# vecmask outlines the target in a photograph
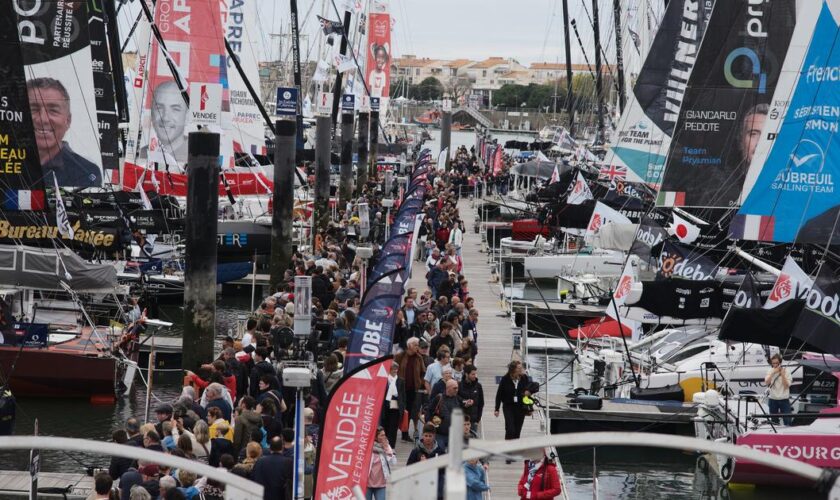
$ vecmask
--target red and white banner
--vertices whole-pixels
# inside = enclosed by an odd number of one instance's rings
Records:
[[[123,182],[124,190],[132,191],[140,187],[147,191],[154,191],[162,195],[187,196],[187,174],[179,173],[169,173],[164,171],[147,168],[126,162],[123,171]],[[244,195],[267,194],[271,193],[273,189],[273,182],[260,173],[251,172],[223,171],[226,180],[232,194],[236,196]],[[226,190],[223,182],[220,177],[219,184],[219,196],[226,196]]]
[[[137,153],[137,158],[169,165],[171,171],[182,172],[187,159],[187,134],[196,128],[190,123],[188,110],[169,64],[171,60],[183,88],[190,89],[190,82],[222,83],[227,77],[226,56],[223,38],[224,33],[219,2],[210,2],[202,0],[158,0],[155,4],[155,23],[166,45],[165,50],[154,38],[150,52],[144,107],[143,139]],[[229,110],[230,93],[225,88],[222,107]]]
[[[366,70],[366,81],[371,97],[389,97],[390,81],[391,39],[391,19],[389,13],[385,11],[380,13],[371,13],[369,17]]]
[[[366,490],[370,466],[371,454],[388,380],[392,357],[386,356],[360,366],[343,377],[334,388],[328,401],[320,436],[316,474],[315,498],[319,500],[343,500],[354,499],[353,489],[357,484],[362,491]]]

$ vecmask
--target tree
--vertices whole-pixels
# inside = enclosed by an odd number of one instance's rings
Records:
[[[435,77],[427,77],[418,84],[416,85],[412,85],[409,91],[409,97],[416,100],[423,101],[430,101],[442,99],[444,91],[442,83]]]

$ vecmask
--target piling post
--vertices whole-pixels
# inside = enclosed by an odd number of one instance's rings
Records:
[[[339,196],[338,209],[343,209],[353,196],[354,188],[352,166],[352,154],[354,119],[352,112],[344,112],[341,118],[341,161],[338,192]]]
[[[355,188],[355,195],[360,197],[363,187],[368,183],[368,140],[370,124],[370,116],[368,112],[360,112],[358,116],[358,150],[357,173],[357,180]]]
[[[378,145],[379,139],[379,111],[371,111],[370,115],[369,150],[370,157],[369,176],[375,178],[377,175],[376,167],[377,163]]]
[[[316,117],[316,145],[315,194],[314,203],[315,215],[314,219],[316,232],[325,232],[329,224],[331,214],[329,209],[330,191],[331,136],[331,119],[328,115]]]
[[[441,128],[440,151],[442,152],[446,150],[446,155],[445,162],[447,171],[449,167],[449,160],[451,156],[450,145],[451,147],[451,133],[452,119],[451,104],[445,103],[441,119]]]
[[[276,132],[274,158],[274,189],[272,203],[271,253],[270,262],[270,287],[273,292],[282,280],[285,270],[289,268],[292,258],[292,241],[294,193],[296,144],[296,122],[291,120],[277,120],[275,127]]]
[[[216,289],[219,165],[220,137],[218,133],[199,131],[188,134],[188,170],[187,205],[185,227],[185,261],[186,265],[184,307],[183,359],[182,365],[184,369],[197,370],[201,364],[213,359],[213,348],[216,306],[215,299]]]

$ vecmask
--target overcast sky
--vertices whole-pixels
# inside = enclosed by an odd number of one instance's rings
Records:
[[[467,58],[482,59],[493,56],[512,57],[523,63],[564,61],[562,0],[390,0],[391,14],[394,20],[392,35],[393,53],[397,56],[412,54],[422,57],[445,59]],[[261,60],[276,58],[281,38],[270,35],[288,31],[289,15],[289,0],[256,0],[260,24],[257,28],[262,42]],[[318,41],[322,38],[316,18],[326,1],[330,19],[337,20],[329,0],[302,0],[298,0],[302,33],[310,36],[301,40],[302,58],[307,58],[307,48],[311,47],[308,59],[316,59]],[[576,19],[583,43],[592,59],[592,33],[589,17],[592,11],[592,0],[569,0],[570,19]],[[598,0],[600,7],[602,40],[609,55],[613,32],[612,9],[613,0]],[[125,6],[119,16],[122,37],[126,36],[139,10],[138,1]],[[584,62],[578,44],[572,33],[572,55],[574,62]],[[621,0],[622,5],[635,4],[640,0]]]

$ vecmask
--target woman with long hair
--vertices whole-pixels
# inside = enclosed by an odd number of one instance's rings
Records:
[[[396,465],[397,461],[396,455],[389,443],[384,428],[378,426],[375,441],[373,445],[371,462],[366,495],[366,500],[385,500],[386,496],[386,485],[391,473],[391,466]]]
[[[529,377],[525,374],[523,364],[519,361],[513,361],[509,363],[507,373],[501,378],[496,395],[494,416],[498,418],[500,407],[502,408],[505,422],[505,440],[519,439],[526,414],[526,409],[523,403],[523,398],[531,395],[530,388],[531,383]]]

